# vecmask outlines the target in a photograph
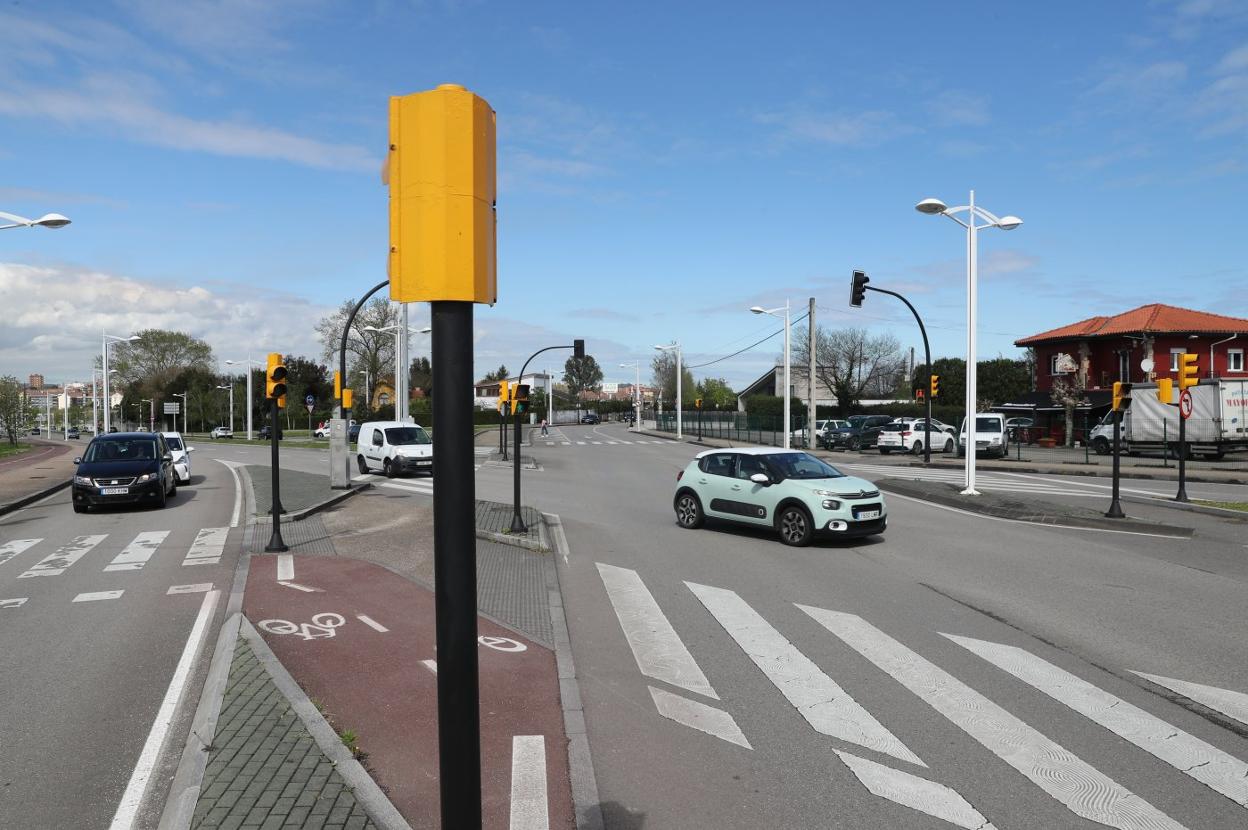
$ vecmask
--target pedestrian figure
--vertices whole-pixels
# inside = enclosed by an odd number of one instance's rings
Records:
[[[549,434],[546,420],[544,417],[541,422],[541,430],[540,434],[543,436],[547,436]]]

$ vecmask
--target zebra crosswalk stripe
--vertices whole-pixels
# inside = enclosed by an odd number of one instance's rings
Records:
[[[19,578],[43,577],[60,575],[84,556],[91,550],[107,538],[107,534],[78,536],[18,576]]]
[[[200,529],[185,558],[181,565],[186,566],[220,563],[229,530],[228,526],[218,528],[206,528]]]
[[[105,572],[132,570],[140,570],[156,551],[161,544],[169,535],[170,531],[150,531],[141,533],[104,568]]]
[[[689,727],[703,732],[748,749],[752,747],[731,715],[726,712],[698,701],[682,697],[673,693],[650,686],[649,690],[656,708],[661,715]]]
[[[927,765],[835,682],[733,591],[687,582],[687,586],[762,672],[789,701],[816,732],[843,740],[922,766]]]
[[[1248,726],[1248,694],[1210,686],[1141,672],[1133,671],[1136,675],[1175,692]]]
[[[1074,754],[856,615],[800,605],[796,606],[898,682],[1078,816],[1121,830],[1181,830],[1182,825]]]
[[[935,817],[968,830],[995,830],[994,826],[958,793],[947,786],[838,750],[833,751],[872,794]]]
[[[42,539],[19,539],[0,544],[0,565],[2,565],[20,554],[26,550],[42,541]]]

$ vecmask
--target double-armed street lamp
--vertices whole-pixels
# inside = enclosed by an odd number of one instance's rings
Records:
[[[791,389],[790,366],[791,357],[790,348],[790,305],[788,299],[785,306],[772,309],[765,309],[759,306],[755,306],[748,309],[755,314],[764,314],[779,318],[779,312],[783,311],[784,329],[784,382],[783,403],[784,432],[783,447],[789,450],[791,442],[791,424],[790,407]]]
[[[216,389],[229,389],[229,421],[231,434],[233,433],[234,423],[234,385],[232,381],[229,385],[218,385]]]
[[[252,381],[250,367],[265,365],[259,361],[251,360],[249,353],[247,359],[239,361],[233,360],[225,360],[226,365],[245,365],[244,375],[246,379],[247,413],[246,421],[247,429],[247,439],[251,440],[253,436],[252,422]],[[231,419],[233,415],[233,411],[231,407]]]
[[[677,340],[668,345],[654,345],[655,350],[662,351],[672,351],[675,355],[676,414],[676,440],[683,440],[682,388],[682,356],[681,347]]]
[[[173,397],[182,398],[183,419],[183,432],[189,432],[189,428],[187,425],[187,417],[189,414],[189,391],[185,393],[172,393]],[[177,430],[177,416],[175,412],[173,423],[175,433]]]
[[[975,204],[974,193],[972,189],[968,204],[951,208],[939,199],[928,198],[921,201],[914,207],[921,213],[932,215],[944,215],[967,230],[967,339],[965,416],[966,446],[966,466],[964,495],[979,495],[975,488],[976,430],[977,392],[976,386],[977,358],[977,231],[989,228],[1014,229],[1022,224],[1022,220],[1010,214],[1000,218]],[[957,218],[959,214],[964,214],[966,219]]]
[[[134,342],[141,339],[139,335],[133,335],[125,337],[112,335],[102,332],[102,363],[104,406],[104,433],[109,432],[111,424],[110,373],[108,363],[109,345],[114,342]]]
[[[382,327],[364,326],[361,330],[378,333],[394,330],[395,334],[395,377],[394,382],[395,404],[395,420],[406,421],[409,412],[410,400],[408,369],[410,362],[407,356],[407,336],[412,333],[425,334],[432,332],[432,327],[412,328],[403,322]],[[407,309],[404,307],[404,317]]]
[[[0,225],[0,230],[21,227],[43,227],[53,229],[61,228],[71,223],[71,220],[64,216],[56,213],[48,213],[38,219],[33,220],[6,212],[0,211],[0,220],[7,220],[10,224]]]

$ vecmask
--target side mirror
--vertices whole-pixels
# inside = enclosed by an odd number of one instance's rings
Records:
[[[82,463],[82,458],[80,457],[76,457],[72,460],[75,465],[78,465]]]
[[[756,473],[750,476],[750,480],[751,482],[765,486],[769,486],[771,483],[770,477],[763,473]]]
[[[167,454],[162,457],[162,461],[168,462],[172,462],[173,458],[171,454]]]
[[[195,447],[191,447],[187,446],[186,451],[188,454],[195,451]]]

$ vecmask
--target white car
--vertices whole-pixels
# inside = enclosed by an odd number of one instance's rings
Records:
[[[806,428],[804,424],[803,426],[793,430],[791,434],[790,442],[792,446],[797,447],[803,446],[805,438]],[[830,419],[816,419],[815,434],[816,438],[824,432],[828,424],[835,423]]]
[[[232,438],[233,434],[231,430],[223,425],[213,428],[210,434],[210,438],[214,440],[220,438]]]
[[[974,440],[976,454],[994,455],[998,457],[1006,457],[1009,451],[1009,438],[1004,416],[998,413],[975,413]],[[964,418],[958,440],[958,454],[963,457],[967,450],[967,419]]]
[[[360,426],[357,447],[357,462],[360,473],[382,472],[390,478],[406,472],[433,474],[434,468],[432,437],[418,424],[395,421],[367,422]]]
[[[328,421],[324,425],[316,428],[313,433],[314,437],[319,438],[329,438],[331,434],[331,427]],[[349,426],[355,426],[358,422],[354,419],[350,419]]]
[[[186,446],[179,432],[163,432],[162,434],[173,458],[173,467],[179,484],[189,484],[191,479],[191,460],[190,453],[194,451],[193,447]]]
[[[924,420],[920,418],[899,418],[882,427],[877,442],[877,447],[882,456],[895,452],[909,452],[917,455],[923,453],[924,445]],[[931,423],[931,446],[933,451],[953,452],[956,446],[953,427],[932,418]]]

